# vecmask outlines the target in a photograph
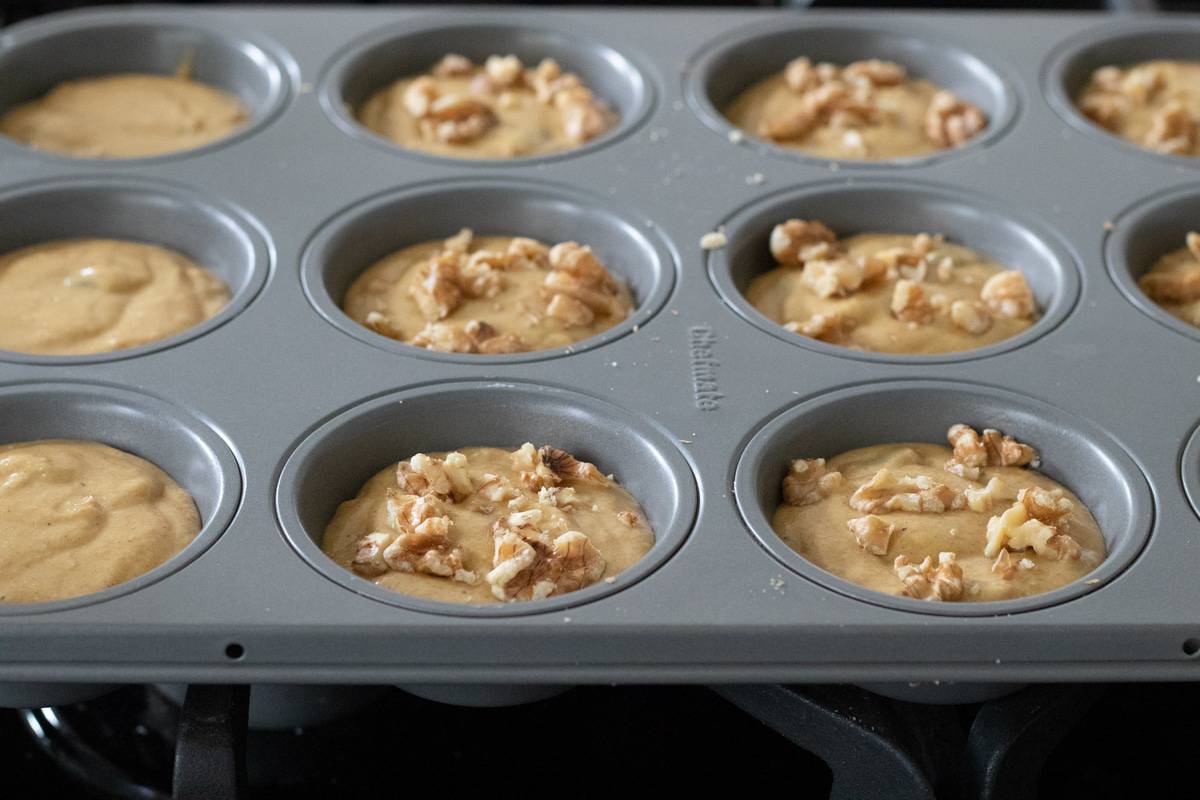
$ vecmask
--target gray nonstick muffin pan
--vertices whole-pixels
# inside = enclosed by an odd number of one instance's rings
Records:
[[[47,17],[0,32],[0,109],[38,95],[65,78],[127,70],[170,72],[190,52],[198,79],[235,91],[253,111],[253,122],[237,136],[188,153],[125,161],[71,160],[0,140],[0,252],[55,237],[110,236],[149,240],[187,253],[232,284],[233,304],[211,322],[156,345],[100,356],[57,358],[0,353],[0,441],[72,436],[102,440],[157,462],[196,497],[205,528],[194,544],[151,574],[97,595],[48,604],[0,606],[0,704],[53,703],[125,682],[411,686],[430,697],[451,684],[540,697],[556,685],[595,682],[838,682],[980,688],[1032,682],[1200,679],[1200,335],[1142,297],[1135,278],[1200,224],[1200,160],[1152,155],[1096,129],[1075,113],[1069,98],[1097,65],[1200,53],[1200,19],[1071,15],[554,10],[111,9]],[[997,427],[1037,446],[1048,474],[1079,493],[1100,521],[1112,555],[1089,578],[1046,595],[995,604],[931,604],[864,591],[817,569],[783,546],[768,526],[786,461],[887,441],[940,440],[953,422]],[[419,451],[528,441],[559,445],[610,470],[640,500],[658,537],[652,552],[614,582],[544,601],[477,608],[437,604],[383,591],[328,561],[318,543],[333,509],[381,467]],[[918,358],[851,352],[782,332],[744,302],[740,290],[769,263],[769,228],[789,216],[818,217],[840,231],[934,231],[1025,271],[1046,314],[1026,335],[976,351]],[[337,307],[351,279],[381,254],[462,228],[586,242],[634,288],[639,308],[625,324],[570,349],[494,357],[426,353],[355,326]],[[393,78],[422,69],[448,51],[558,58],[621,112],[619,127],[578,151],[511,161],[459,161],[404,151],[360,128],[347,109]],[[894,59],[982,106],[992,120],[987,132],[961,150],[887,163],[830,162],[736,136],[718,112],[738,91],[801,54],[825,60]],[[700,237],[720,228],[729,244],[706,253]]]

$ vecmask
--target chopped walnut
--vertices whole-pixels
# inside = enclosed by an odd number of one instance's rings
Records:
[[[1005,490],[1003,483],[998,477],[993,476],[984,488],[978,489],[968,487],[964,491],[969,509],[976,512],[987,512],[995,502],[1001,498]]]
[[[432,75],[439,78],[459,77],[469,75],[474,69],[475,65],[470,59],[458,54],[451,53],[445,55],[431,70]]]
[[[458,271],[458,282],[464,293],[469,297],[495,297],[504,287],[503,275],[512,259],[505,254],[492,251],[481,250],[469,255]]]
[[[1017,565],[1013,563],[1010,552],[1006,549],[1001,549],[991,567],[991,572],[998,575],[1002,580],[1011,580],[1017,572]]]
[[[1036,519],[1030,518],[1024,505],[1018,502],[1002,513],[989,519],[987,526],[987,537],[984,553],[986,557],[995,557],[1003,547],[1012,550],[1034,549],[1040,556],[1051,552],[1048,541],[1057,534],[1056,529]]]
[[[977,431],[967,425],[959,423],[951,426],[948,431],[947,438],[954,451],[954,461],[970,467],[980,467],[988,465],[988,451]]]
[[[428,322],[424,328],[415,335],[411,341],[413,345],[440,352],[457,353],[475,353],[478,349],[477,343],[459,326],[442,322]]]
[[[944,464],[944,470],[967,480],[974,481],[980,480],[982,476],[982,471],[980,467],[967,465],[952,458]]]
[[[510,88],[522,80],[524,68],[520,60],[515,55],[501,56],[492,55],[487,58],[484,65],[484,71],[493,86],[500,88]]]
[[[449,453],[444,460],[419,453],[409,460],[400,462],[397,466],[397,484],[407,494],[420,496],[433,495],[442,500],[449,499],[458,502],[473,493],[474,489],[466,472],[466,458],[460,453]]]
[[[790,332],[797,333],[822,341],[833,343],[841,342],[853,326],[853,320],[841,314],[833,313],[829,314],[815,314],[803,323],[791,322],[785,324],[784,328]]]
[[[422,280],[410,289],[410,294],[427,320],[435,321],[443,319],[451,313],[461,302],[462,294],[458,284],[459,272],[456,258],[444,253],[432,258]]]
[[[1150,272],[1139,278],[1139,285],[1145,293],[1155,301],[1181,303],[1192,302],[1200,298],[1200,266],[1190,266],[1178,270]],[[1186,237],[1187,248],[1196,259],[1200,262],[1200,234],[1190,231]]]
[[[569,592],[594,583],[602,576],[606,566],[604,559],[584,534],[577,531],[569,531],[557,537],[548,545],[537,539],[529,540],[516,533],[506,531],[496,536],[493,559],[494,568],[486,576],[494,596],[501,600],[526,599],[541,599],[557,593]]]
[[[402,101],[406,110],[415,117],[424,118],[430,111],[434,102],[438,96],[437,90],[432,79],[423,75],[411,82],[404,91]]]
[[[478,493],[493,503],[505,502],[519,496],[519,491],[512,486],[508,479],[493,473],[484,473],[482,477],[483,481],[478,488]]]
[[[469,320],[463,328],[465,334],[470,336],[475,345],[477,352],[485,354],[504,354],[522,352],[526,349],[521,339],[514,334],[502,334],[491,324],[477,320]]]
[[[1037,466],[1040,459],[1036,450],[1032,447],[1018,441],[1010,435],[1005,435],[994,429],[985,429],[982,433],[981,437],[988,454],[988,464],[1003,466],[1021,466],[1030,465]]]
[[[568,479],[584,480],[601,484],[606,484],[608,480],[593,463],[577,460],[574,456],[561,449],[548,446],[543,446],[537,450],[537,454],[545,465],[561,478]]]
[[[536,240],[524,237],[515,237],[509,243],[506,251],[507,255],[516,260],[526,262],[541,270],[549,267],[549,248]]]
[[[810,59],[806,57],[800,57],[789,62],[784,69],[784,81],[790,90],[798,93],[802,93],[817,86],[821,81]]]
[[[1048,490],[1038,487],[1022,488],[1017,496],[1017,502],[1023,506],[1028,516],[1045,524],[1056,527],[1060,532],[1065,528],[1066,518],[1074,508],[1073,503],[1065,495],[1064,491],[1059,488]]]
[[[866,551],[876,555],[886,555],[895,529],[894,525],[875,515],[868,515],[863,517],[855,518],[848,520],[847,527],[854,536],[857,544]]]
[[[461,549],[450,544],[443,532],[428,530],[402,533],[385,549],[383,557],[389,567],[400,572],[413,572],[452,578],[463,583],[474,583],[477,578],[475,573],[464,568]]]
[[[1079,105],[1079,110],[1086,116],[1103,127],[1110,129],[1115,128],[1117,124],[1129,110],[1128,99],[1119,94],[1107,93],[1094,93],[1082,98]]]
[[[1193,151],[1197,142],[1197,121],[1179,101],[1172,101],[1156,112],[1152,120],[1151,127],[1144,139],[1144,144],[1160,153],[1179,155],[1187,155]]]
[[[896,317],[902,321],[920,324],[924,324],[930,321],[934,315],[934,309],[921,286],[914,281],[902,279],[895,284],[891,304],[891,310]]]
[[[566,508],[572,506],[576,501],[577,497],[577,493],[575,489],[570,487],[556,486],[545,486],[538,490],[538,503],[556,508]]]
[[[988,279],[981,289],[980,298],[991,312],[998,316],[1015,319],[1024,319],[1033,316],[1036,310],[1036,303],[1032,292],[1023,274],[1015,269],[997,273]]]
[[[802,506],[815,503],[828,496],[837,488],[844,484],[845,478],[840,471],[827,472],[825,458],[797,459],[791,462],[789,470],[782,483],[784,503],[794,506]]]
[[[1070,535],[1063,533],[1058,533],[1047,540],[1046,545],[1050,553],[1058,560],[1078,560],[1082,554],[1082,549],[1078,542]]]
[[[443,245],[444,250],[465,255],[467,254],[474,240],[474,234],[472,229],[468,228],[462,228],[455,235],[444,240]]]
[[[624,309],[615,293],[607,292],[567,271],[555,269],[548,273],[543,283],[545,295],[552,298],[555,294],[563,294],[573,298],[596,312],[613,316],[620,316],[624,314]]]
[[[952,601],[961,599],[963,592],[963,572],[956,562],[956,554],[952,552],[940,552],[938,556],[938,564],[935,569],[931,557],[927,557],[918,565],[913,565],[905,555],[896,556],[893,567],[898,577],[904,585],[900,594],[918,599],[944,601]]]
[[[619,520],[628,527],[635,527],[639,522],[639,515],[630,511],[619,511],[616,515]]]
[[[395,539],[393,534],[382,532],[374,532],[365,536],[358,541],[355,554],[351,563],[351,567],[356,573],[369,577],[381,575],[388,570],[388,566],[384,560],[383,555],[384,550]]]
[[[787,266],[803,266],[807,258],[820,257],[828,257],[832,251],[831,246],[836,245],[837,238],[833,231],[819,221],[808,221],[797,219],[790,219],[775,226],[770,235],[770,250],[775,259],[781,264]],[[821,244],[825,247],[817,249]]]
[[[825,298],[845,296],[856,291],[865,285],[883,276],[886,270],[882,263],[872,258],[835,258],[833,259],[816,259],[808,261],[801,276],[801,281],[808,286],[819,296]]]
[[[983,130],[987,123],[986,117],[978,107],[971,103],[960,99],[953,93],[947,90],[941,90],[934,95],[927,110],[925,120],[925,133],[930,140],[942,147],[959,146]]]
[[[586,142],[604,133],[609,127],[609,116],[604,108],[594,101],[573,103],[563,108],[563,121],[564,131],[569,141],[578,144]]]
[[[1120,84],[1121,91],[1136,103],[1144,105],[1153,99],[1154,95],[1166,85],[1166,77],[1161,67],[1157,65],[1144,64],[1129,69]]]
[[[927,476],[897,476],[889,469],[880,469],[869,482],[860,486],[851,497],[849,503],[855,510],[869,514],[891,511],[899,511],[919,513],[940,513],[951,510],[960,510],[966,507],[966,498],[947,485],[935,482]]]
[[[422,131],[428,136],[444,143],[457,144],[471,141],[480,137],[497,124],[498,120],[492,108],[483,100],[476,96],[464,94],[452,94],[439,97],[431,103],[425,114],[421,116]]]
[[[513,469],[519,472],[520,479],[532,489],[537,490],[547,486],[557,486],[561,481],[561,476],[545,463],[539,450],[527,442],[511,454]]]
[[[588,326],[595,320],[595,315],[591,308],[572,297],[559,293],[554,293],[551,297],[546,309],[546,314],[550,317],[561,321],[568,326]]]
[[[852,62],[844,68],[842,73],[845,78],[852,82],[866,81],[874,86],[893,86],[902,83],[907,77],[906,69],[898,63],[876,59]]]
[[[992,325],[992,319],[985,305],[978,301],[965,301],[959,300],[952,303],[950,307],[950,317],[953,324],[965,331],[974,335],[984,334]]]
[[[557,244],[549,250],[548,257],[550,266],[554,270],[565,272],[593,286],[609,291],[616,290],[616,284],[612,276],[588,246],[582,246],[572,241]]]

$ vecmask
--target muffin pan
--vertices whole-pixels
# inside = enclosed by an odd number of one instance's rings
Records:
[[[198,77],[234,91],[254,110],[255,122],[236,136],[201,150],[131,161],[66,160],[0,141],[0,246],[72,235],[121,235],[171,246],[219,272],[235,289],[233,305],[213,321],[166,342],[102,357],[51,358],[0,352],[0,441],[72,435],[105,441],[156,461],[195,495],[206,525],[197,543],[149,575],[102,594],[46,605],[0,607],[0,704],[47,702],[114,683],[401,684],[442,694],[448,685],[547,687],[580,682],[954,682],[959,686],[1093,680],[1176,680],[1200,677],[1200,521],[1192,504],[1200,493],[1200,335],[1166,319],[1138,291],[1135,278],[1165,249],[1178,248],[1200,202],[1193,162],[1119,146],[1063,106],[1088,66],[1146,55],[1132,45],[1165,34],[1200,52],[1200,24],[1181,18],[736,11],[180,9],[90,11],[48,17],[0,32],[0,71],[20,77],[0,89],[0,108],[25,99],[68,77],[127,69],[169,70],[193,47]],[[1041,449],[1047,474],[1074,489],[1098,516],[1113,554],[1089,579],[1043,596],[1002,603],[942,607],[864,591],[823,573],[781,545],[768,526],[786,461],[883,441],[938,440],[958,421],[1001,428]],[[526,440],[563,446],[613,472],[644,506],[658,537],[652,552],[615,582],[535,603],[480,608],[441,605],[387,593],[330,563],[317,544],[332,510],[375,471],[414,452],[472,445],[515,446]],[[989,348],[937,357],[871,356],[789,335],[752,311],[740,292],[769,262],[766,233],[789,214],[820,217],[842,234],[873,230],[941,233],[1026,273],[1045,314],[1028,333]],[[382,338],[352,323],[337,305],[355,274],[384,253],[463,228],[589,243],[632,286],[638,309],[625,324],[570,348],[494,358],[435,354]],[[448,51],[555,56],[622,112],[618,128],[582,149],[512,162],[460,161],[407,152],[361,129],[345,106]],[[717,110],[738,91],[803,52],[826,59],[895,58],[986,108],[992,126],[968,146],[928,158],[879,163],[827,162],[730,134]],[[726,247],[704,252],[700,237],[723,228]]]

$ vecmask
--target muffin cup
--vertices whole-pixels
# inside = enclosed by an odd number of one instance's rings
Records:
[[[747,130],[743,141],[767,154],[806,161],[872,168],[918,166],[987,146],[1003,134],[1017,113],[1017,98],[1010,87],[1014,84],[989,64],[954,43],[914,28],[891,24],[886,28],[863,24],[774,20],[771,24],[749,26],[705,45],[691,60],[684,89],[690,106],[707,127],[726,138],[739,129],[725,117],[724,110],[742,93],[760,81],[782,71],[788,62],[801,56],[842,65],[862,59],[892,60],[907,68],[910,78],[925,79],[979,106],[988,117],[988,127],[961,146],[926,155],[879,160],[828,159],[764,140]]]
[[[874,179],[861,181],[818,184],[781,193],[757,201],[733,214],[722,226],[730,244],[709,254],[709,274],[719,294],[739,315],[759,329],[782,340],[826,354],[866,361],[919,365],[963,361],[991,356],[1031,343],[1060,324],[1076,305],[1081,282],[1072,256],[1053,234],[1022,214],[1012,212],[985,196],[934,184]],[[1029,329],[1005,340],[971,350],[929,355],[886,353],[853,350],[790,332],[757,310],[744,296],[753,279],[777,266],[768,246],[772,227],[792,218],[821,220],[841,237],[863,232],[940,233],[950,240],[1024,273],[1043,314]]]
[[[445,382],[390,394],[361,403],[332,417],[305,437],[283,465],[276,497],[277,513],[287,540],[316,571],[351,591],[388,604],[430,613],[493,618],[556,611],[594,601],[632,585],[653,572],[673,554],[689,533],[697,511],[697,491],[690,467],[670,437],[657,425],[601,400],[555,387],[521,383]],[[442,452],[470,446],[518,447],[525,441],[554,444],[609,473],[640,502],[656,540],[650,551],[613,580],[542,600],[476,605],[437,602],[390,591],[360,577],[330,559],[320,548],[322,537],[339,504],[354,497],[365,482],[380,470],[419,452]]]
[[[1107,66],[1123,66],[1149,60],[1164,59],[1195,60],[1200,49],[1200,23],[1178,17],[1127,21],[1118,27],[1106,25],[1076,35],[1059,47],[1043,69],[1043,90],[1049,103],[1066,122],[1092,140],[1116,146],[1129,155],[1138,154],[1182,166],[1199,166],[1200,158],[1159,153],[1109,132],[1082,114],[1075,104],[1075,99],[1089,81],[1094,70]]]
[[[153,244],[180,252],[222,279],[230,287],[231,301],[215,316],[172,336],[139,346],[103,353],[76,355],[42,355],[0,350],[0,360],[29,364],[80,365],[131,358],[174,347],[222,326],[246,308],[266,282],[271,266],[271,250],[265,234],[256,221],[236,206],[173,184],[130,178],[87,177],[27,184],[0,194],[0,219],[19,220],[21,224],[0,226],[0,254],[54,240],[85,238],[113,238]]]
[[[566,28],[530,27],[499,18],[480,19],[483,15],[473,15],[472,21],[449,24],[435,21],[386,29],[352,44],[333,59],[320,82],[319,98],[326,113],[338,128],[351,136],[389,150],[422,159],[484,167],[520,166],[583,155],[618,141],[640,125],[653,107],[654,89],[645,71],[628,56],[591,36],[581,37]],[[406,148],[363,126],[355,116],[359,108],[377,91],[402,78],[426,72],[448,53],[461,54],[480,64],[490,55],[515,55],[528,67],[550,57],[558,62],[565,72],[573,72],[621,117],[619,122],[604,134],[577,147],[551,153],[503,159],[463,159]]]
[[[1103,431],[1075,415],[1036,400],[997,387],[937,381],[895,381],[840,389],[800,403],[780,414],[752,436],[735,469],[735,494],[743,518],[757,540],[787,568],[829,589],[858,600],[903,611],[958,617],[1008,615],[1059,604],[1099,589],[1119,576],[1134,560],[1150,538],[1155,505],[1146,480],[1129,455]],[[824,571],[787,545],[773,530],[771,520],[780,503],[781,482],[793,458],[831,457],[853,449],[892,442],[945,442],[948,428],[959,421],[977,427],[994,427],[1036,447],[1043,461],[1038,471],[1074,491],[1097,518],[1109,555],[1086,577],[1052,591],[1012,600],[980,602],[930,602],[873,591]]]
[[[84,78],[131,72],[172,75],[190,58],[192,79],[235,95],[249,111],[252,119],[242,128],[221,139],[199,147],[148,157],[104,159],[82,158],[33,149],[0,135],[0,151],[20,152],[76,163],[128,165],[132,163],[158,162],[207,153],[253,135],[280,113],[290,97],[293,67],[287,54],[273,42],[224,27],[163,21],[119,20],[103,14],[72,14],[39,21],[12,29],[0,42],[0,73],[6,77],[0,85],[0,115],[17,105],[41,97],[62,82]]]
[[[306,247],[301,264],[301,276],[307,295],[320,314],[339,329],[357,339],[394,353],[439,361],[493,365],[535,361],[586,350],[615,340],[645,324],[663,305],[672,292],[676,270],[674,253],[637,213],[578,190],[552,184],[478,179],[442,182],[376,196],[350,207],[324,225]],[[397,250],[426,241],[446,238],[472,225],[477,235],[528,236],[550,244],[573,240],[592,247],[612,273],[626,282],[634,297],[635,309],[624,321],[599,334],[566,347],[503,355],[443,353],[414,346],[378,334],[351,318],[340,308],[347,289],[369,265]]]

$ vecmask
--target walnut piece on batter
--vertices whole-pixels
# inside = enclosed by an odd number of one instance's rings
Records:
[[[514,514],[496,522],[493,528],[494,544],[493,569],[485,576],[495,598],[507,601],[516,599],[533,600],[579,589],[596,582],[603,575],[606,565],[604,558],[582,532],[568,531],[554,538],[538,526],[541,514],[529,515],[527,511],[525,516]]]
[[[1140,287],[1149,297],[1157,302],[1188,303],[1200,299],[1200,263],[1177,269],[1147,272],[1138,281]],[[1190,231],[1185,238],[1187,248],[1196,261],[1200,262],[1200,233]]]
[[[985,282],[980,293],[980,298],[990,312],[997,316],[1015,319],[1025,319],[1031,317],[1036,311],[1036,301],[1023,273],[1017,270],[1007,270],[994,275]]]
[[[1034,499],[1033,494],[1023,490],[1019,500],[1001,514],[993,517],[988,522],[984,555],[995,558],[1004,547],[1012,551],[1032,549],[1040,556],[1051,556],[1057,559],[1078,559],[1081,555],[1081,549],[1077,542],[1068,534],[1061,532],[1056,525],[1047,523],[1029,514],[1029,507],[1035,507],[1045,518],[1057,520],[1071,509],[1063,511],[1057,501],[1064,500],[1069,507],[1071,502],[1060,496],[1056,497],[1047,492],[1048,498]]]
[[[958,97],[948,90],[941,90],[934,95],[927,110],[925,120],[925,132],[928,138],[940,146],[946,148],[960,146],[983,130],[987,123],[986,117],[979,107]]]
[[[547,310],[559,295],[573,300],[589,309],[594,314],[603,314],[619,318],[623,317],[626,311],[619,298],[619,289],[616,280],[589,247],[573,242],[562,242],[551,248],[548,255],[550,270],[543,283],[543,294],[547,301]],[[564,306],[563,301],[559,301],[558,312],[570,314],[571,306]]]
[[[846,296],[858,290],[865,285],[881,277],[886,273],[886,269],[881,262],[873,258],[834,257],[826,259],[813,259],[806,262],[800,280],[819,296],[825,298]]]
[[[998,476],[993,476],[982,489],[967,487],[964,491],[969,509],[978,512],[987,512],[995,502],[1001,498],[1005,492],[1004,484]]]
[[[834,252],[837,239],[836,234],[822,222],[796,219],[790,219],[774,226],[770,235],[769,244],[771,252],[778,263],[785,266],[802,266],[810,258],[824,258]]]
[[[945,466],[946,470],[971,480],[978,480],[981,474],[981,468],[988,466],[1037,466],[1040,460],[1037,451],[1032,447],[994,429],[985,429],[982,434],[966,424],[958,423],[948,429],[947,438],[954,451],[953,457]]]
[[[848,530],[854,535],[856,543],[867,552],[877,555],[886,555],[896,527],[874,514],[851,519],[847,523]]]
[[[796,506],[803,506],[818,502],[844,483],[845,479],[841,472],[836,471],[830,472],[826,470],[825,458],[797,459],[791,462],[789,470],[782,483],[782,490],[785,504]]]
[[[1145,134],[1144,145],[1160,153],[1176,155],[1187,155],[1192,153],[1196,146],[1198,129],[1196,120],[1182,103],[1173,100],[1154,114],[1150,130]]]
[[[429,456],[423,453],[418,453],[409,460],[400,462],[397,466],[397,484],[406,494],[422,496],[432,496],[442,500],[451,499],[457,503],[472,493],[474,489],[465,470],[465,459],[461,453],[448,453],[444,459]]]
[[[934,306],[919,283],[911,280],[901,279],[895,285],[891,302],[891,309],[893,314],[902,321],[919,324],[926,324],[933,318],[935,311]]]
[[[904,555],[896,556],[893,567],[902,584],[901,595],[918,599],[938,601],[952,601],[961,599],[963,592],[963,572],[956,562],[956,554],[952,552],[939,552],[937,567],[928,555],[919,565],[915,565]]]
[[[898,476],[889,469],[879,469],[870,481],[860,486],[852,495],[849,502],[850,506],[856,510],[867,514],[884,513],[891,511],[899,511],[919,513],[940,513],[950,510],[960,510],[966,507],[966,497],[945,484],[937,483],[927,476]]]
[[[971,334],[979,335],[986,332],[992,326],[992,318],[984,304],[978,301],[972,302],[958,300],[951,303],[950,312],[951,321],[958,327]]]

